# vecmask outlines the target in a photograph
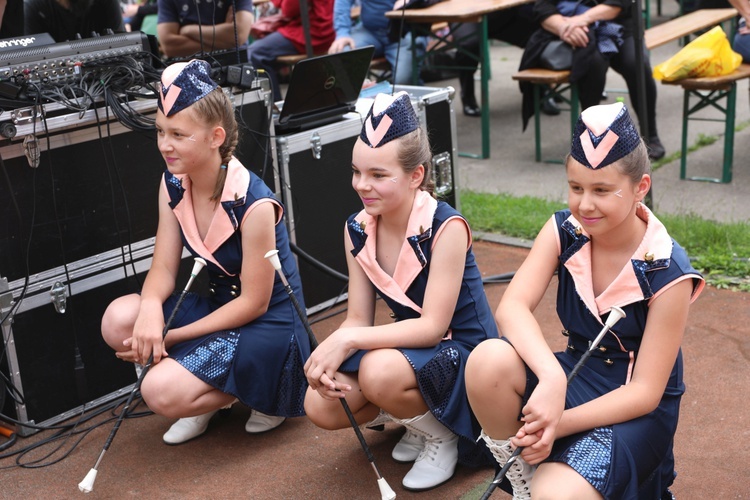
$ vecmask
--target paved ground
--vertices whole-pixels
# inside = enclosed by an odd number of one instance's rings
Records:
[[[276,430],[263,435],[249,436],[242,430],[249,410],[237,406],[227,418],[215,417],[204,437],[174,448],[161,443],[161,435],[172,422],[157,415],[125,421],[101,464],[93,492],[87,497],[103,499],[116,498],[224,499],[235,498],[290,499],[376,499],[379,495],[375,476],[351,428],[333,432],[320,430],[304,418],[290,419]],[[677,479],[673,490],[679,499],[714,499],[747,498],[750,494],[750,454],[748,450],[750,402],[750,346],[746,326],[750,321],[750,294],[708,288],[692,308],[684,345],[687,391],[683,399],[681,420],[676,440]],[[62,450],[75,449],[57,464],[35,469],[12,468],[2,471],[1,499],[53,499],[84,498],[76,487],[93,466],[112,427],[111,422],[93,430],[77,447],[71,437]],[[393,462],[389,453],[401,435],[398,429],[389,425],[384,432],[364,431],[381,473],[400,498],[480,498],[493,470],[459,467],[454,479],[430,493],[416,494],[403,491],[399,482],[410,466]],[[515,271],[527,253],[525,248],[484,241],[475,244],[478,263],[486,276]],[[554,310],[554,286],[536,312],[551,344],[559,348],[563,339]],[[342,313],[318,322],[323,313],[312,317],[314,333],[321,339],[331,333],[343,318]],[[490,302],[497,305],[506,285],[493,284],[486,287]],[[53,451],[51,444],[22,458],[25,464],[33,460],[50,461],[43,456]],[[23,439],[18,444],[25,446],[51,436],[48,431]],[[13,459],[0,460],[0,468],[13,465]],[[381,306],[378,320],[389,321]],[[494,497],[508,497],[499,491]]]
[[[172,422],[157,416],[126,420],[100,467],[92,498],[243,498],[336,499],[375,498],[379,496],[374,473],[351,430],[324,432],[303,418],[289,420],[274,432],[252,437],[242,430],[249,410],[238,406],[226,418],[215,417],[206,435],[180,447],[163,446],[160,436]],[[678,471],[674,491],[679,499],[750,498],[749,442],[750,386],[750,294],[708,288],[692,308],[684,345],[687,387],[675,446]],[[460,188],[565,199],[563,172],[559,165],[533,162],[533,131],[521,134],[519,94],[509,75],[517,67],[520,50],[495,44],[492,49],[492,157],[488,160],[459,160]],[[0,499],[83,498],[77,486],[94,464],[112,425],[108,423],[67,440],[55,454],[50,444],[19,459],[26,465],[37,459],[41,465],[60,458],[59,463],[39,468],[13,468],[15,458],[0,459]],[[750,154],[750,127],[736,134],[734,180],[726,185],[678,180],[678,162],[664,166],[654,174],[654,199],[656,212],[696,212],[718,221],[749,220],[750,170],[746,159]],[[392,462],[389,452],[401,435],[394,426],[381,433],[366,431],[365,435],[383,475],[400,498],[480,498],[492,470],[459,468],[453,480],[438,489],[420,495],[403,491],[399,482],[410,466]],[[486,276],[515,271],[528,249],[502,242],[478,241],[475,246],[478,262]],[[679,148],[682,94],[679,89],[659,85],[658,118],[661,138],[669,154]],[[568,117],[544,117],[544,156],[562,158],[567,148]],[[719,175],[722,147],[720,142],[690,154],[690,168]],[[551,344],[560,347],[559,324],[554,312],[554,285],[537,312]],[[456,117],[460,150],[478,151],[479,120],[462,117],[459,111]],[[313,316],[315,334],[322,339],[344,319],[341,313],[321,321],[322,313]],[[738,123],[750,121],[746,80],[739,85]],[[692,127],[691,141],[700,133],[711,135],[721,133],[721,125],[703,122]],[[660,63],[679,48],[674,43],[653,52],[652,60]],[[494,284],[486,287],[491,304],[498,304],[506,285]],[[51,437],[50,431],[20,439],[17,447],[26,446]],[[607,85],[611,89],[624,89],[622,81],[613,73]],[[434,85],[458,85],[454,79]],[[388,320],[381,309],[378,318]]]

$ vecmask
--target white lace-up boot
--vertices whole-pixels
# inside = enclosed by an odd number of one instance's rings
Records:
[[[193,417],[181,418],[175,422],[163,436],[164,443],[171,445],[176,445],[184,443],[201,435],[206,431],[210,419],[220,410],[216,409],[205,414]]]
[[[253,434],[263,433],[271,430],[282,424],[286,418],[282,416],[273,416],[265,414],[253,409],[248,420],[247,421],[245,427],[246,432]]]
[[[531,496],[531,480],[537,467],[528,464],[518,455],[508,470],[506,475],[512,487],[514,500],[530,500]],[[505,466],[513,451],[509,440],[495,440],[490,437],[482,430],[480,434],[480,439],[484,440],[487,446],[500,466]]]
[[[414,462],[425,447],[425,441],[424,437],[414,432],[407,427],[406,431],[400,440],[396,445],[392,451],[392,458],[396,461],[402,463]]]
[[[437,486],[447,481],[453,476],[458,457],[458,437],[436,419],[431,413],[429,412],[422,415],[408,419],[393,419],[398,423],[402,424],[415,434],[424,438],[424,447],[416,458],[414,465],[404,478],[402,484],[406,489],[416,491],[429,489]]]
[[[396,461],[402,463],[414,462],[424,447],[424,438],[420,435],[416,434],[407,428],[405,433],[401,438],[392,451],[392,458]],[[392,422],[400,424],[400,420],[391,416],[390,414],[381,409],[377,417],[371,421],[361,425],[360,428],[378,431],[382,431],[386,423]]]

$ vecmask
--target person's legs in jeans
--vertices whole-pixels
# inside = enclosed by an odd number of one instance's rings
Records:
[[[269,35],[261,39],[253,41],[248,49],[248,59],[255,69],[265,71],[270,79],[274,101],[281,101],[282,97],[278,80],[278,75],[276,71],[276,58],[283,55],[297,54],[298,52],[294,44],[280,33],[276,32]]]
[[[354,40],[355,48],[359,48],[370,45],[374,46],[375,50],[373,54],[374,58],[384,56],[385,42],[387,42],[387,38],[379,38],[378,35],[373,33],[368,30],[360,23],[353,25],[349,36]]]
[[[732,46],[733,50],[741,55],[744,63],[750,62],[750,34],[744,35],[738,33],[734,38],[734,42]]]
[[[395,76],[395,84],[412,84],[412,60],[411,33],[409,33],[400,40],[400,43],[389,41],[387,29],[379,32],[370,32],[360,24],[353,27],[350,34],[355,43],[355,47],[362,47],[368,45],[372,45],[376,48],[373,57],[385,57],[389,64]]]
[[[385,56],[394,72],[395,80],[395,84],[410,85],[414,84],[413,75],[413,64],[414,56],[412,50],[412,32],[405,35],[399,42],[393,42],[388,44],[385,48]],[[424,51],[424,41],[422,37],[418,37],[415,46],[418,53]],[[421,82],[418,76],[417,83]],[[416,71],[419,72],[419,67]]]

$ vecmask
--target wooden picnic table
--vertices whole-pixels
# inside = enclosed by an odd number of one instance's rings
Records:
[[[480,155],[458,153],[464,156],[471,156],[485,159],[490,157],[489,118],[489,81],[490,77],[488,32],[487,15],[497,11],[508,9],[532,2],[535,0],[446,0],[426,8],[420,9],[404,9],[387,12],[385,17],[427,27],[419,33],[439,39],[440,51],[456,45],[449,37],[437,35],[429,28],[435,23],[457,23],[476,22],[481,24],[480,35],[480,53],[479,57],[481,81],[481,118],[482,146]],[[415,56],[413,64],[412,83],[418,84],[419,77],[418,70],[420,61]],[[412,37],[412,49],[415,54],[415,41]]]

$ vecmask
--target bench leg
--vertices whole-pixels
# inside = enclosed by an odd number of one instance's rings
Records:
[[[482,17],[480,29],[481,29],[480,51],[481,55],[480,67],[481,83],[481,131],[482,141],[481,158],[486,159],[490,157],[490,118],[489,95],[489,87],[490,69],[489,62],[490,58],[488,36],[488,20],[486,15]]]
[[[570,111],[571,133],[571,140],[576,126],[579,116],[579,100],[577,84],[575,83],[571,83],[570,86],[571,99],[570,104]]]
[[[734,144],[734,131],[736,116],[736,82],[733,82],[727,90],[714,90],[707,94],[703,94],[695,90],[684,90],[682,153],[680,168],[680,179],[726,183],[731,182]],[[687,177],[686,169],[687,155],[687,129],[690,116],[707,107],[715,108],[724,114],[724,145],[722,169],[722,174],[720,178],[708,177]],[[691,94],[698,98],[698,102],[691,108],[689,102]],[[692,118],[693,120],[706,121],[722,121],[714,118]],[[726,99],[725,106],[721,107],[720,100]]]
[[[575,128],[579,115],[579,98],[577,85],[572,82],[567,84],[558,84],[547,92],[547,86],[542,84],[532,84],[533,92],[534,125],[535,141],[535,161],[540,162],[544,161],[550,163],[561,163],[561,160],[542,160],[541,141],[541,115],[542,89],[544,89],[544,97],[560,96],[569,106],[570,116],[571,138]],[[570,93],[570,99],[563,94],[568,90]]]
[[[688,124],[690,111],[689,110],[689,100],[690,92],[685,89],[683,99],[683,119],[682,128],[681,149],[680,172],[680,179],[683,180],[686,178],[687,144]]]
[[[541,162],[541,152],[540,107],[540,85],[534,84],[533,85],[534,120],[535,138],[535,162]]]
[[[727,104],[725,126],[724,155],[721,183],[730,183],[732,179],[732,172],[733,156],[735,124],[736,106],[736,82],[733,82],[727,96]]]

